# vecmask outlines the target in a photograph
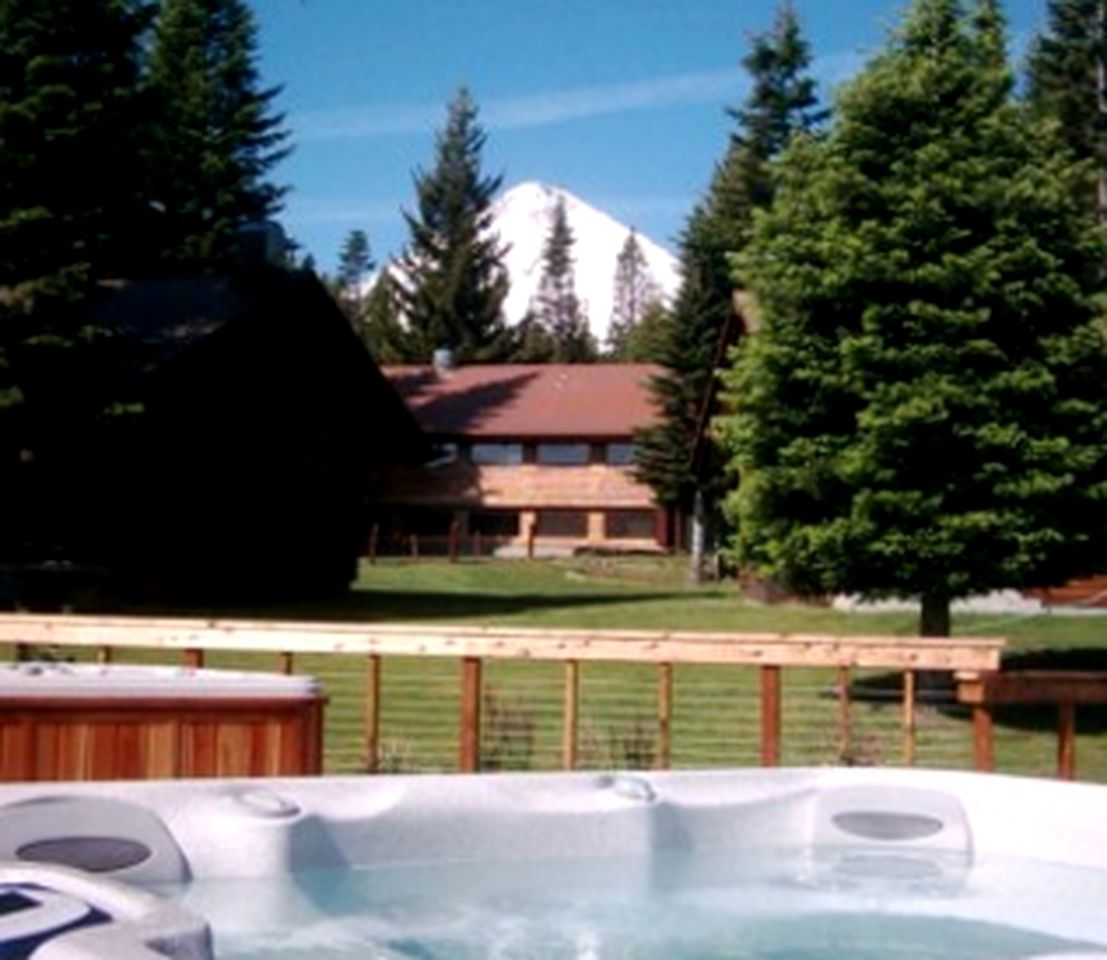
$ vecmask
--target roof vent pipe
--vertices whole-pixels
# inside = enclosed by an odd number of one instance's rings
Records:
[[[438,372],[447,372],[453,369],[455,365],[453,351],[447,347],[441,347],[434,350],[432,360],[433,368]]]

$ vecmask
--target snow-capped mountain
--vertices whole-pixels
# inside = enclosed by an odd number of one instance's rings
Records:
[[[505,315],[509,324],[515,324],[524,316],[540,281],[543,249],[559,198],[563,199],[568,223],[574,239],[572,252],[576,293],[586,310],[591,331],[601,345],[606,339],[612,310],[616,261],[631,229],[561,188],[534,182],[526,182],[508,189],[494,204],[492,229],[509,248],[505,259],[510,281],[510,290],[505,303]],[[647,268],[663,299],[668,302],[675,294],[680,283],[678,261],[669,252],[639,233],[637,239],[646,261]]]

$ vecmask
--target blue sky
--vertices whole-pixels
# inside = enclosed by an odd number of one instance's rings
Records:
[[[751,36],[771,26],[777,0],[250,0],[258,22],[263,82],[284,85],[277,107],[285,113],[295,149],[273,178],[292,187],[281,222],[325,270],[332,270],[342,241],[352,229],[365,229],[377,259],[398,251],[407,238],[400,210],[413,204],[412,171],[432,164],[434,138],[451,94],[463,83],[474,92],[488,137],[484,155],[485,171],[504,174],[505,186],[530,179],[558,184],[671,249],[694,202],[703,191],[732,126],[724,108],[742,101],[747,82],[739,64]],[[825,98],[879,47],[905,5],[897,0],[794,0],[815,58],[813,69]],[[1016,53],[1043,23],[1046,0],[1007,0],[1006,8]]]

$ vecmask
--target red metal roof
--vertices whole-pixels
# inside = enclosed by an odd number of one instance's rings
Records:
[[[429,366],[384,366],[383,371],[426,432],[442,436],[485,438],[629,438],[635,431],[656,421],[657,415],[647,384],[658,368],[649,364],[501,364],[461,366],[444,370]]]

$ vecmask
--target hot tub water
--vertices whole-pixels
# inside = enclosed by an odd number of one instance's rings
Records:
[[[101,884],[159,892],[170,912],[116,893],[102,901],[113,923],[51,939],[39,960],[118,960],[125,937],[134,960],[208,960],[202,917],[212,926],[217,960],[554,960],[956,960],[1107,959],[1107,787],[933,771],[815,769],[613,774],[364,777],[0,786],[0,857],[15,861],[8,880],[27,883],[25,871],[61,869],[67,893],[95,905]],[[67,939],[84,936],[109,945],[105,952],[66,952]],[[179,931],[173,938],[158,935],[168,925]]]

